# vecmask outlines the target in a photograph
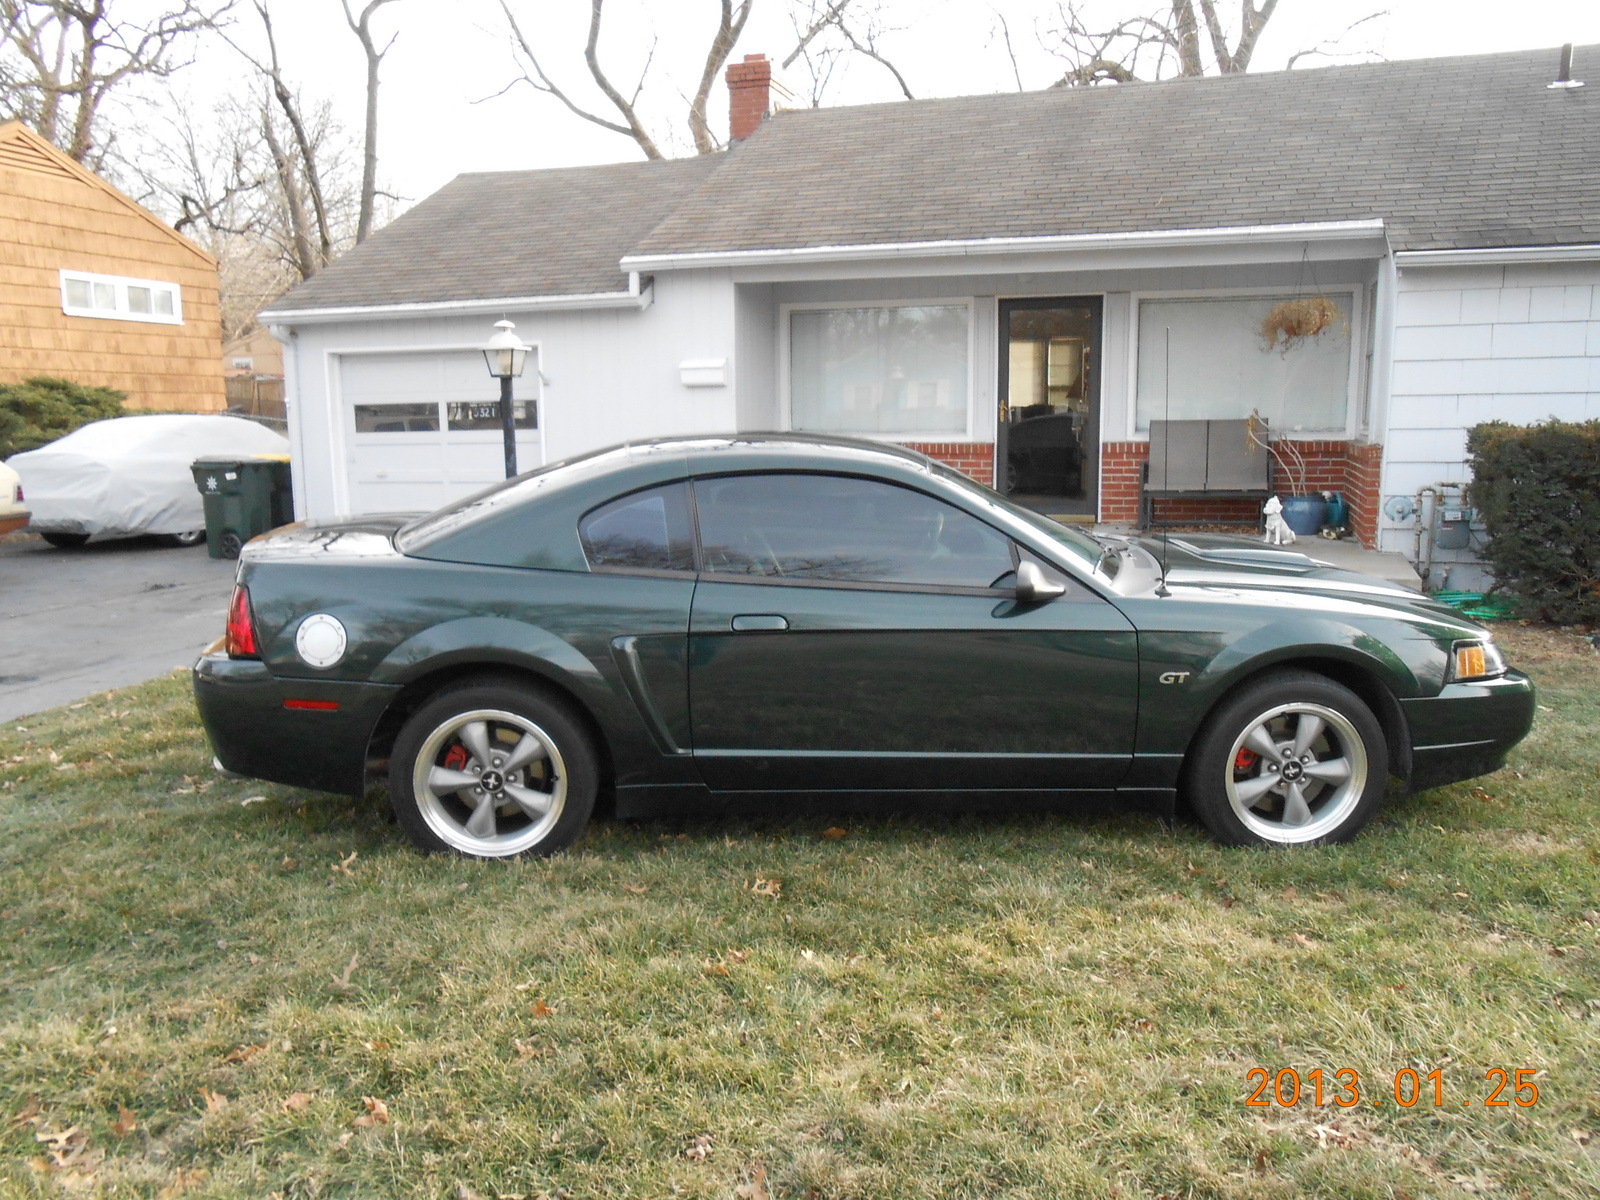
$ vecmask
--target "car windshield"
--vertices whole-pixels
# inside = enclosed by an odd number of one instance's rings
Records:
[[[1016,504],[998,493],[977,483],[962,473],[937,462],[933,464],[933,472],[941,479],[956,485],[1023,521],[1084,562],[1093,569],[1105,559],[1108,545],[1093,535]],[[1114,573],[1115,567],[1108,567],[1107,573]]]

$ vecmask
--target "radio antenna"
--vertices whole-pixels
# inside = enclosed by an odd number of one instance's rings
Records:
[[[1164,365],[1164,422],[1167,426],[1163,447],[1161,491],[1167,490],[1169,482],[1170,440],[1170,325],[1165,330]],[[1160,577],[1154,592],[1156,596],[1164,598],[1171,594],[1166,584],[1169,556],[1169,537],[1164,527],[1161,533]]]

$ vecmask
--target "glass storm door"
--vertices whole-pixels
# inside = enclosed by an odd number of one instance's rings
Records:
[[[1102,297],[1094,296],[1001,301],[1000,306],[999,406],[996,445],[996,488],[1014,500],[1044,513],[1094,517],[1097,511]]]

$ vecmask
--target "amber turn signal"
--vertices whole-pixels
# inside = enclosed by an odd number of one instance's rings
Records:
[[[1461,642],[1454,645],[1450,679],[1454,682],[1459,682],[1496,677],[1504,674],[1506,670],[1505,660],[1497,647],[1491,642]]]

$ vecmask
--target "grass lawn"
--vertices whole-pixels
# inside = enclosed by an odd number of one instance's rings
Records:
[[[1600,655],[1573,635],[1513,629],[1503,640],[1542,686],[1536,731],[1499,775],[1396,802],[1353,846],[1293,853],[1234,852],[1144,818],[1000,815],[599,823],[556,861],[484,864],[420,856],[368,803],[215,777],[181,676],[9,724],[0,733],[0,960],[0,1194],[226,1197],[862,1197],[1595,1197],[1600,1186]],[[1255,1067],[1325,1072],[1324,1103],[1249,1108]],[[1537,1103],[1487,1108],[1490,1068],[1536,1070]],[[1404,1068],[1439,1074],[1413,1108],[1396,1105],[1392,1080]],[[1335,1070],[1360,1072],[1361,1102],[1341,1109]]]

